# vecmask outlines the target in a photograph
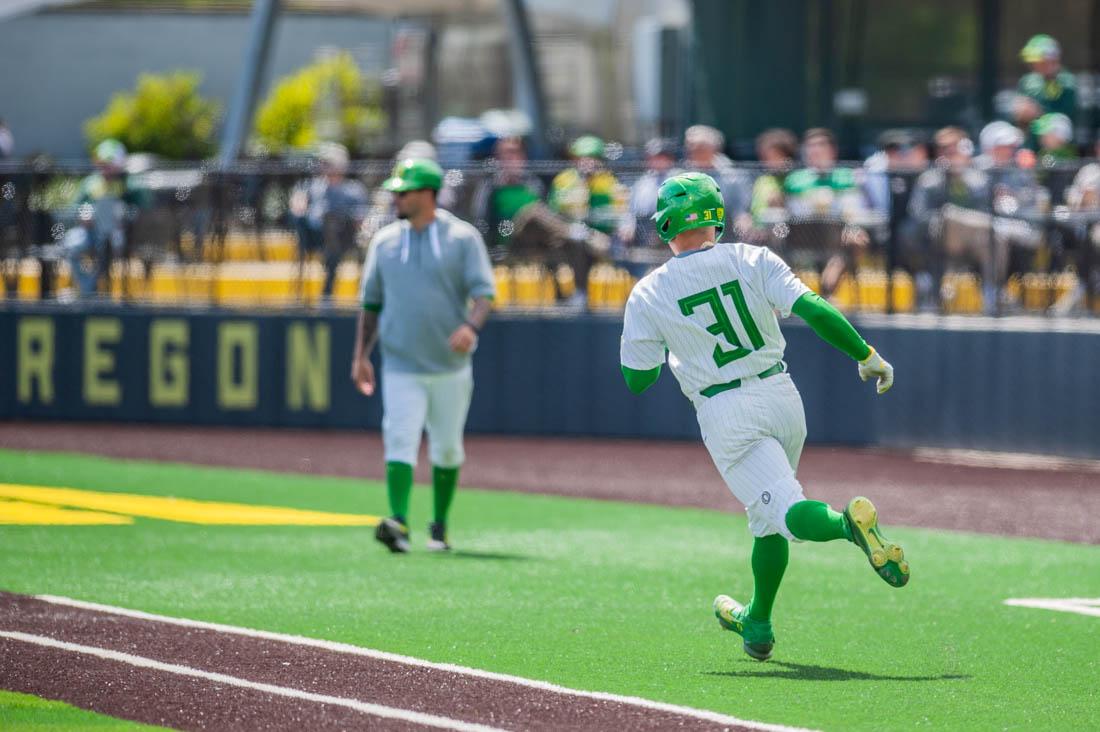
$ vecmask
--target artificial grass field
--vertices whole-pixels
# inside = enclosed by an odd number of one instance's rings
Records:
[[[1002,605],[1009,597],[1100,597],[1100,547],[912,529],[886,529],[905,547],[914,575],[908,587],[894,590],[876,577],[859,551],[846,542],[795,546],[775,610],[776,648],[772,662],[756,663],[741,653],[739,637],[720,630],[709,607],[722,591],[746,601],[752,585],[747,562],[752,543],[741,514],[460,489],[452,516],[454,556],[428,555],[423,549],[431,491],[417,487],[412,509],[415,554],[392,557],[373,541],[369,527],[201,526],[139,518],[130,526],[0,526],[0,590],[60,595],[157,613],[316,637],[558,683],[570,687],[632,695],[728,713],[745,719],[826,729],[1086,729],[1100,721],[1100,618]],[[0,450],[0,482],[75,488],[385,515],[385,489],[375,482]],[[25,698],[0,693],[0,728],[87,727],[81,711],[26,707]],[[936,500],[932,487],[914,500]]]

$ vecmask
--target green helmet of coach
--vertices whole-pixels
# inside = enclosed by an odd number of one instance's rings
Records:
[[[382,184],[383,189],[395,193],[427,189],[438,191],[442,188],[443,180],[443,170],[435,161],[425,158],[409,158],[399,162],[392,171],[391,177],[385,180]]]
[[[720,238],[724,228],[725,213],[723,196],[717,183],[711,176],[696,172],[689,172],[670,177],[658,189],[657,210],[653,217],[659,235],[663,241],[668,242],[685,231],[710,226],[716,227],[716,238]]]

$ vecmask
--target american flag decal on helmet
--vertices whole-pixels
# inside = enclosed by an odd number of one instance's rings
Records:
[[[685,215],[684,220],[687,222],[696,221],[698,218],[698,213],[693,212]]]

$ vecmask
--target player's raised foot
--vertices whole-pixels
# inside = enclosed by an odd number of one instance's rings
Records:
[[[446,538],[446,525],[439,522],[433,522],[429,524],[429,538],[427,544],[428,551],[437,552],[446,552],[452,549]]]
[[[863,550],[876,573],[891,586],[902,587],[909,581],[910,569],[901,546],[886,539],[879,528],[876,509],[870,500],[864,497],[856,497],[850,501],[844,512],[844,516],[848,524],[853,542]]]
[[[752,658],[762,661],[768,660],[771,656],[775,641],[774,635],[770,621],[759,621],[750,617],[746,608],[728,596],[720,595],[715,598],[713,606],[715,614],[722,628],[732,631],[742,636],[744,651]]]
[[[375,539],[384,545],[393,553],[407,553],[409,549],[409,534],[407,526],[394,518],[385,518],[378,525],[375,532]]]

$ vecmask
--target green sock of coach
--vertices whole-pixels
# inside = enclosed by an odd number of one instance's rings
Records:
[[[401,462],[386,462],[386,479],[391,515],[407,523],[407,519],[413,478],[413,465]]]
[[[446,524],[449,511],[456,491],[459,473],[459,467],[448,468],[433,466],[434,521],[437,523]]]

